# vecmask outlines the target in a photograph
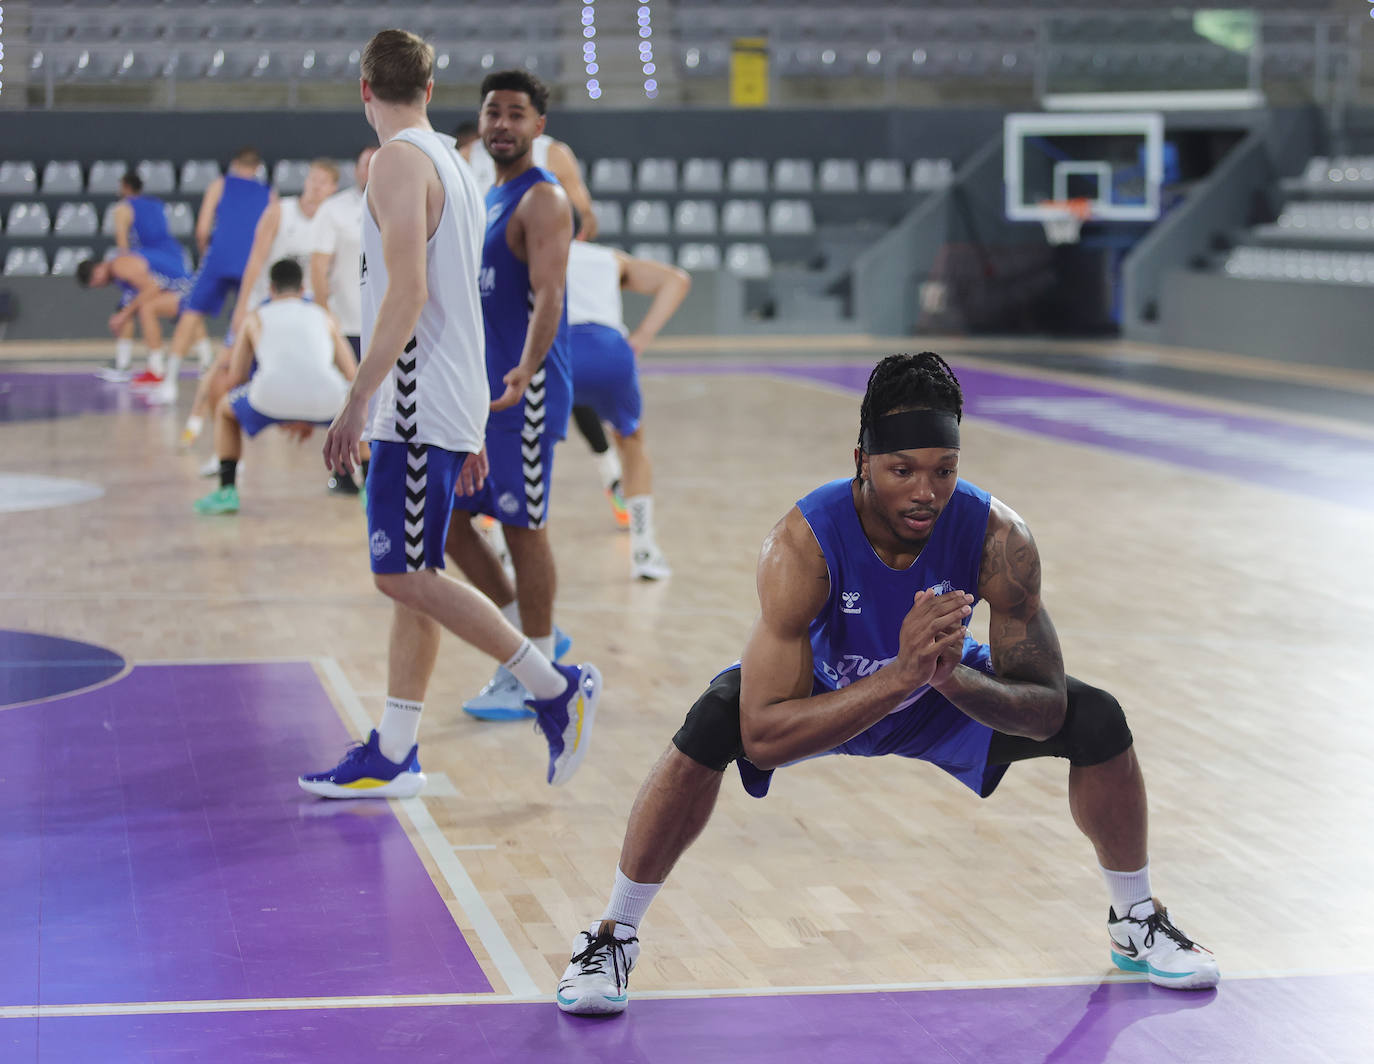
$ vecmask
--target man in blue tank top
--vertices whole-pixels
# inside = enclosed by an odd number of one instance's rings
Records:
[[[571,361],[564,286],[574,221],[568,197],[552,173],[533,164],[533,140],[544,131],[548,90],[536,77],[521,69],[487,75],[481,86],[480,136],[496,167],[496,183],[486,194],[487,222],[479,280],[492,411],[485,430],[489,475],[479,492],[457,498],[447,543],[447,552],[473,585],[489,597],[547,658],[556,659],[567,646],[556,647],[553,623],[556,571],[547,531],[554,445],[565,437],[572,401]],[[512,719],[527,716],[527,691],[500,667],[492,680],[465,708],[483,719]],[[485,514],[501,523],[515,574],[513,585],[493,550],[472,524],[474,514]]]
[[[924,353],[886,358],[873,370],[863,402],[855,476],[819,487],[784,516],[763,543],[757,578],[761,610],[739,664],[716,676],[648,777],[632,812],[609,905],[601,919],[579,935],[556,997],[561,1010],[582,1013],[618,1013],[628,1004],[627,977],[639,953],[637,928],[670,869],[710,818],[726,767],[736,761],[747,792],[763,798],[774,768],[824,754],[900,755],[933,763],[985,798],[1014,761],[1049,755],[1069,760],[1069,799],[1074,821],[1092,842],[1110,895],[1108,926],[1113,963],[1163,986],[1187,990],[1212,987],[1220,978],[1214,956],[1181,933],[1152,897],[1146,848],[1146,795],[1125,715],[1112,695],[1065,675],[1057,634],[1041,600],[1039,552],[1023,520],[1006,505],[958,477],[962,396],[957,380],[940,356]],[[968,617],[980,598],[991,608],[990,643],[986,647],[967,636]]]
[[[190,291],[182,302],[182,313],[171,341],[166,374],[163,381],[149,396],[151,402],[169,404],[176,402],[179,366],[189,348],[198,326],[205,318],[218,316],[229,293],[237,289],[249,256],[258,220],[270,202],[272,193],[268,185],[257,179],[262,158],[255,148],[245,147],[235,154],[225,175],[212,182],[205,192],[197,219],[195,235],[202,257]]]

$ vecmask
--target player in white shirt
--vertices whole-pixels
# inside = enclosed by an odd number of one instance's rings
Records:
[[[237,299],[223,350],[210,369],[202,375],[182,437],[183,444],[188,446],[198,438],[208,413],[216,409],[221,398],[232,386],[228,378],[230,351],[249,313],[261,305],[269,295],[268,265],[289,257],[301,265],[303,272],[311,252],[311,222],[326,201],[337,190],[338,170],[334,160],[319,157],[311,162],[300,197],[273,197],[257,222],[250,251],[240,282],[240,289],[247,297]],[[302,289],[306,299],[312,295],[307,277]]]
[[[481,195],[450,137],[434,132],[426,110],[433,91],[434,49],[415,34],[392,28],[378,32],[362,51],[360,88],[365,114],[382,145],[372,159],[363,212],[362,319],[364,357],[343,408],[328,431],[323,454],[329,470],[353,472],[371,394],[381,388],[371,428],[373,455],[367,482],[368,529],[374,584],[393,601],[386,703],[380,726],[330,770],[300,777],[302,789],[328,798],[407,797],[420,793],[426,777],[419,771],[417,733],[443,627],[495,659],[524,683],[549,749],[548,782],[559,785],[573,775],[585,754],[602,683],[595,666],[556,666],[515,629],[487,597],[443,574],[445,541],[456,492],[475,492],[485,479],[484,437],[490,400],[478,276],[486,221]]]
[[[623,486],[631,539],[631,578],[660,581],[672,573],[657,543],[653,525],[652,469],[644,440],[637,359],[675,312],[691,288],[691,279],[684,270],[586,242],[574,242],[569,252],[567,294],[572,356],[574,404],[590,408],[598,419],[611,423],[623,469]],[[630,332],[624,321],[621,289],[652,296],[652,302],[638,327]]]
[[[205,514],[235,513],[239,508],[236,476],[244,432],[251,437],[272,424],[301,425],[328,424],[341,408],[357,367],[351,350],[326,311],[303,298],[303,270],[293,257],[275,261],[270,270],[270,301],[248,314],[238,327],[227,376],[231,387],[216,406],[215,439],[221,487],[195,502],[195,511]]]

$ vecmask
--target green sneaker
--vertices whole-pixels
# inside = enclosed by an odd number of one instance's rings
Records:
[[[236,486],[220,487],[192,503],[196,512],[203,514],[217,514],[236,513],[239,509],[239,497]]]

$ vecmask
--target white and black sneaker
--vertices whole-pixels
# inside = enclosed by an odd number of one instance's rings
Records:
[[[1207,989],[1215,986],[1220,977],[1217,961],[1210,951],[1189,939],[1170,922],[1167,910],[1153,899],[1145,899],[1133,905],[1126,915],[1119,917],[1110,908],[1108,925],[1112,959],[1116,966],[1125,971],[1146,973],[1151,983],[1176,989]]]
[[[628,975],[633,968],[640,952],[638,940],[628,927],[606,920],[593,925],[588,931],[579,933],[573,947],[574,952],[560,982],[556,996],[558,1007],[565,1012],[586,1015],[610,1015],[622,1013],[628,1005]],[[622,930],[620,936],[616,932],[617,926]]]

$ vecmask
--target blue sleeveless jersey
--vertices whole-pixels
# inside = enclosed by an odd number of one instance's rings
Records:
[[[139,195],[127,198],[133,217],[130,233],[130,249],[143,256],[154,274],[170,280],[180,279],[191,275],[185,248],[169,233],[164,202],[155,197]]]
[[[512,214],[527,191],[538,182],[559,183],[551,172],[535,166],[510,182],[492,187],[486,194],[487,222],[480,276],[480,291],[485,331],[486,357],[490,391],[493,399],[505,392],[502,377],[519,363],[533,306],[529,267],[511,252],[505,234]],[[559,330],[541,368],[521,402],[504,411],[491,413],[486,431],[547,433],[560,440],[565,437],[572,404],[571,355],[565,296]]]
[[[915,562],[905,571],[892,570],[879,558],[865,534],[853,501],[850,478],[826,483],[799,501],[797,506],[813,532],[826,559],[830,582],[829,597],[810,627],[815,691],[836,690],[872,673],[897,657],[901,624],[911,608],[915,594],[922,590],[963,591],[977,598],[979,573],[990,506],[990,495],[962,479],[934,525],[929,539]],[[899,706],[906,708],[931,689],[923,686]],[[979,645],[966,635],[965,657]]]
[[[255,180],[235,176],[231,174],[224,177],[223,191],[215,213],[214,227],[206,258],[213,261],[216,273],[241,275],[250,253],[257,222],[270,200],[270,190],[267,185]]]

